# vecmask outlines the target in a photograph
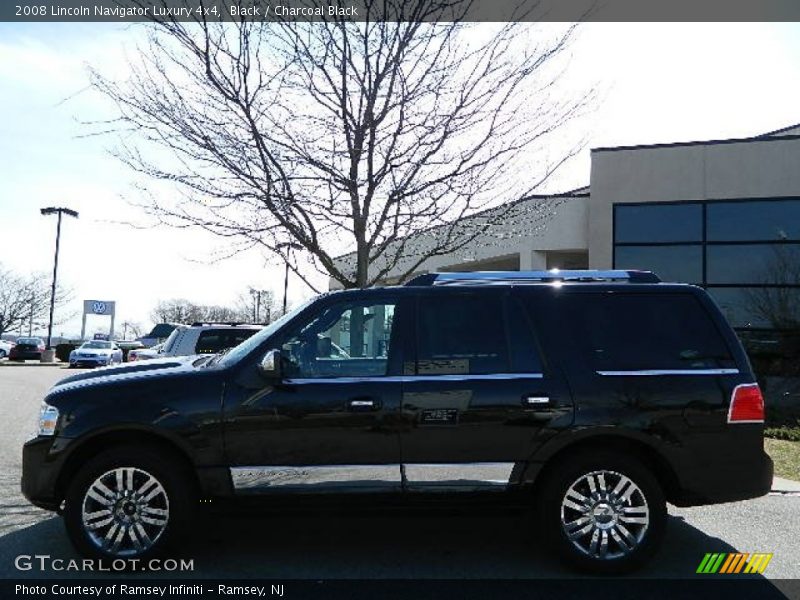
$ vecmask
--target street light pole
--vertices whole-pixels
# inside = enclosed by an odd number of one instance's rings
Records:
[[[287,250],[285,265],[284,291],[283,294],[283,309],[282,314],[286,315],[287,309],[287,302],[288,282],[290,265],[289,264],[289,257],[292,249],[301,249],[302,245],[292,242],[285,242],[276,245],[276,249],[281,249],[286,248]]]
[[[57,279],[58,262],[59,256],[62,215],[64,213],[75,218],[78,218],[78,212],[64,207],[47,207],[40,210],[42,215],[58,214],[56,241],[52,283],[48,326],[47,349],[51,349],[53,320],[54,316],[54,307]]]

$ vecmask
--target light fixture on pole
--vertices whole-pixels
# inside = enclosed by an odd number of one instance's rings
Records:
[[[302,249],[302,245],[294,242],[285,242],[275,245],[276,250],[286,249],[285,268],[284,290],[283,299],[283,309],[282,314],[286,314],[287,310],[287,303],[288,281],[290,265],[289,264],[289,260],[290,254],[292,249],[298,250]]]
[[[41,214],[44,215],[58,214],[56,240],[52,283],[49,315],[47,343],[47,349],[51,349],[53,320],[54,314],[54,307],[57,279],[58,260],[59,256],[60,240],[62,214],[66,214],[71,217],[78,218],[78,212],[68,208],[60,207],[49,207],[40,209]]]

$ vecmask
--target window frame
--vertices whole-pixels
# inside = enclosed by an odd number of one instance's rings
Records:
[[[360,296],[329,297],[319,303],[315,303],[309,306],[310,311],[300,315],[288,323],[271,339],[269,344],[271,348],[281,349],[288,339],[317,319],[321,313],[338,305],[360,306],[368,306],[393,304],[395,308],[388,348],[386,373],[382,375],[346,375],[317,377],[302,375],[291,377],[292,380],[323,383],[327,381],[354,379],[362,379],[376,381],[386,378],[395,377],[402,374],[402,362],[406,345],[404,340],[406,336],[404,324],[408,317],[410,299],[401,294],[383,293]]]

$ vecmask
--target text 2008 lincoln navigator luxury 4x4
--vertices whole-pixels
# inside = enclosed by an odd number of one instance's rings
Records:
[[[36,505],[62,511],[69,536],[82,553],[104,557],[142,557],[159,551],[186,527],[200,498],[271,494],[387,494],[407,498],[431,492],[499,493],[535,507],[539,525],[530,538],[547,537],[564,557],[585,568],[612,573],[640,565],[660,544],[666,520],[666,503],[692,505],[740,500],[768,493],[773,465],[763,450],[764,402],[741,344],[713,302],[700,287],[661,283],[651,272],[566,271],[562,272],[446,273],[423,275],[402,287],[344,291],[317,297],[228,352],[192,362],[163,360],[104,369],[63,379],[45,396],[37,436],[24,445],[23,493]]]

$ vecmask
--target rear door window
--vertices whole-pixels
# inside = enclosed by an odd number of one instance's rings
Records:
[[[733,367],[734,363],[722,336],[702,304],[692,294],[629,294],[612,292],[608,293],[580,293],[566,294],[558,303],[563,329],[569,332],[568,342],[580,352],[576,358],[598,371],[647,370],[683,370]]]
[[[424,295],[419,298],[417,325],[417,374],[422,375],[481,374],[508,373],[511,369],[509,350],[503,311],[503,296],[496,294],[477,293],[473,294],[448,294]]]

